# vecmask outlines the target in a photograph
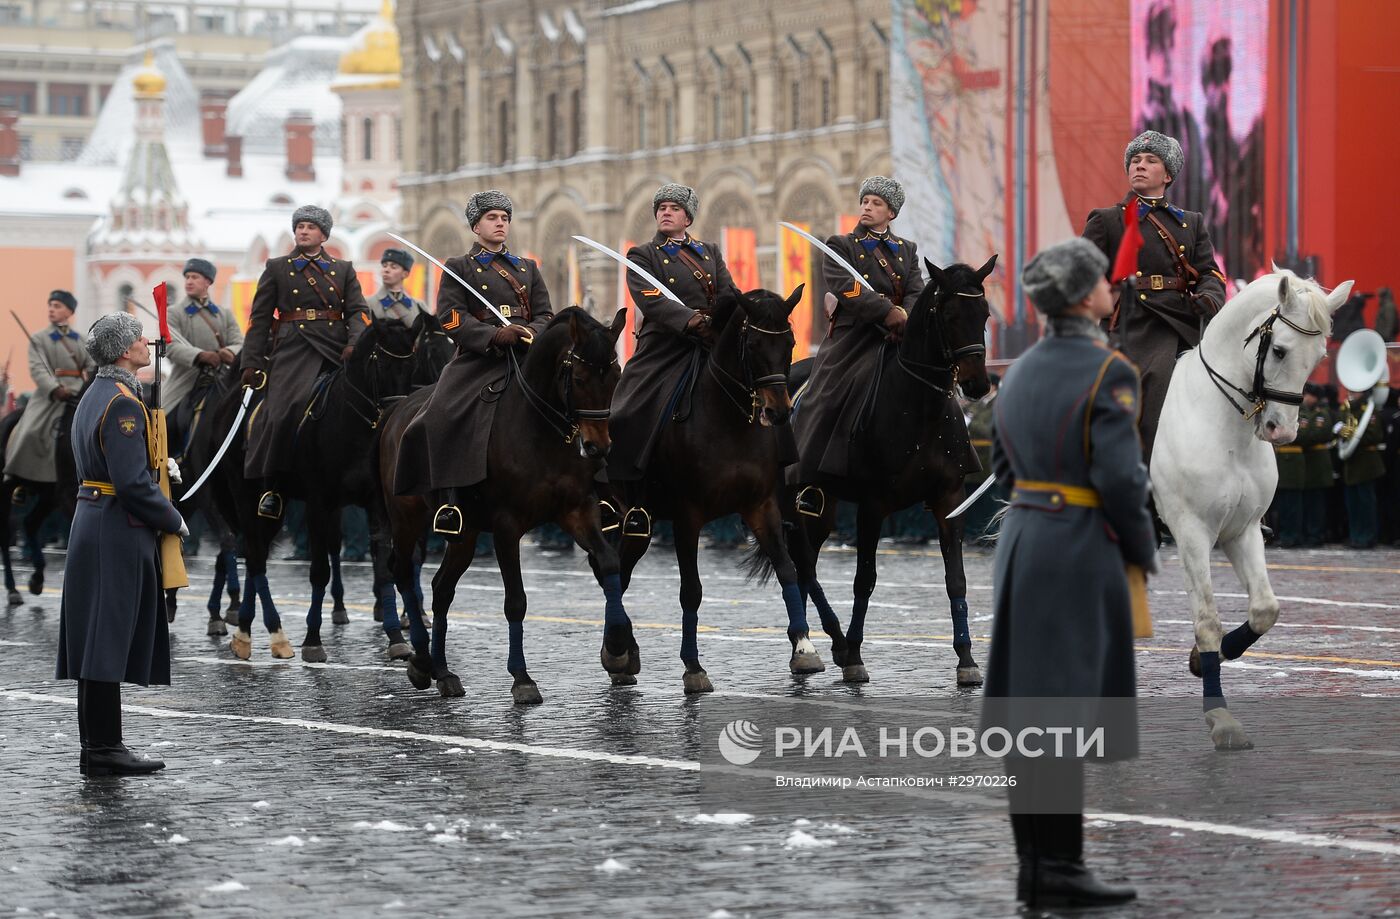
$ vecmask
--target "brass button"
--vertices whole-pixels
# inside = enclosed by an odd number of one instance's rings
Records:
[[[663,264],[669,264],[669,259],[663,259]]]
[[[869,277],[869,275],[867,274],[863,274],[864,279],[868,279]]]
[[[482,273],[483,269],[482,268],[478,268],[476,269],[478,273]]]
[[[293,292],[294,294],[298,294],[299,293],[299,289],[294,289]]]
[[[1139,296],[1140,300],[1146,300],[1147,298],[1146,294],[1140,294]]]
[[[862,261],[865,257],[865,255],[864,254],[860,254],[859,256],[858,254],[858,259],[862,259]]]
[[[482,285],[481,286],[483,290],[484,290],[488,289],[488,285],[484,284]]]
[[[295,274],[295,272],[293,271],[289,271],[289,276],[294,276]]]
[[[1139,270],[1139,271],[1135,272],[1137,277],[1141,277],[1143,276],[1143,272]]]
[[[332,276],[333,276],[337,273],[333,270],[328,273]]]
[[[1184,222],[1181,224],[1182,228],[1188,228],[1188,224]]]
[[[675,278],[668,278],[668,283],[675,283]]]
[[[1179,244],[1178,249],[1180,252],[1184,252],[1186,247],[1184,245],[1180,245]]]

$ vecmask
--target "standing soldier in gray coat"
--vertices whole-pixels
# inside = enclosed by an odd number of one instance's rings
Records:
[[[168,379],[163,383],[162,400],[170,411],[171,425],[169,439],[174,457],[181,455],[202,408],[203,392],[214,382],[219,371],[233,364],[243,345],[243,334],[231,310],[216,305],[209,299],[209,290],[216,277],[216,268],[210,261],[197,257],[188,259],[183,269],[186,300],[181,306],[169,311],[168,320],[174,335],[167,348],[171,369]],[[192,392],[197,397],[184,404]]]
[[[389,248],[381,255],[381,289],[368,301],[370,318],[379,317],[394,319],[411,328],[419,316],[428,314],[425,305],[411,297],[404,291],[404,284],[414,265],[414,259],[410,253],[401,249]]]
[[[705,358],[699,346],[712,342],[711,316],[721,298],[738,295],[718,245],[693,238],[688,231],[698,213],[699,199],[692,188],[674,183],[663,185],[653,196],[653,209],[658,231],[651,241],[632,247],[626,256],[661,281],[683,302],[677,304],[630,271],[626,274],[629,291],[638,310],[636,351],[625,365],[612,402],[609,430],[612,441],[607,464],[608,481],[629,490],[631,508],[622,523],[623,536],[649,537],[651,520],[640,485],[661,431],[677,412],[680,390]],[[605,526],[615,522],[610,505],[604,508]]]
[[[1167,200],[1167,191],[1184,168],[1184,155],[1177,139],[1147,130],[1127,144],[1123,159],[1131,191],[1117,205],[1091,211],[1082,235],[1096,245],[1113,265],[1125,232],[1124,215],[1131,206],[1144,241],[1138,255],[1133,293],[1118,304],[1110,320],[1110,334],[1117,345],[1140,370],[1143,394],[1141,429],[1144,458],[1150,463],[1157,426],[1177,355],[1198,345],[1204,324],[1225,304],[1224,277],[1219,273],[1207,223],[1201,213],[1184,210]]]
[[[1104,759],[1137,756],[1133,627],[1126,563],[1156,572],[1155,536],[1146,504],[1148,481],[1136,430],[1140,391],[1137,369],[1109,346],[1098,322],[1113,311],[1105,256],[1088,240],[1073,239],[1044,250],[1025,267],[1022,280],[1028,296],[1048,320],[1047,335],[1013,364],[996,399],[992,459],[997,482],[1010,490],[1011,506],[1003,521],[994,567],[995,610],[984,702],[983,728],[1004,728],[1015,738],[1027,727],[1051,726],[1105,732]],[[1083,764],[1077,757],[1007,757],[1011,819],[1020,866],[1016,895],[1029,906],[1103,905],[1132,899],[1132,889],[1101,884],[1084,865],[1082,848]]]
[[[269,259],[259,281],[250,312],[250,322],[242,353],[242,385],[268,389],[263,402],[250,414],[244,476],[266,484],[256,512],[264,518],[280,519],[284,507],[277,480],[293,466],[297,429],[312,395],[318,376],[344,363],[368,320],[364,298],[352,262],[331,258],[322,248],[334,225],[329,211],[306,204],[291,215],[296,248],[286,256]]]
[[[496,189],[473,194],[465,209],[466,220],[478,239],[467,254],[447,260],[445,266],[476,288],[511,323],[503,328],[480,300],[444,271],[436,309],[444,332],[456,343],[457,354],[444,370],[429,399],[405,429],[394,479],[397,494],[437,494],[433,530],[449,540],[460,539],[465,520],[460,506],[470,488],[486,479],[488,447],[496,403],[506,382],[508,349],[527,347],[554,317],[549,294],[535,261],[514,255],[506,246],[513,210],[511,199]]]
[[[78,679],[78,716],[81,744],[80,769],[84,775],[143,774],[163,768],[163,762],[136,757],[122,743],[120,683],[170,684],[169,642],[156,553],[160,533],[189,535],[182,517],[157,486],[150,419],[134,372],[150,363],[150,352],[139,321],[125,312],[103,316],[90,329],[87,349],[98,366],[97,377],[79,402],[72,429],[72,443],[80,485],[68,545],[69,551],[62,596],[56,679]]]
[[[48,303],[49,326],[33,334],[29,341],[29,366],[35,389],[8,443],[5,456],[5,477],[39,483],[54,483],[57,479],[55,464],[55,433],[64,413],[64,404],[77,397],[87,379],[96,368],[84,347],[83,337],[68,325],[78,304],[75,297],[66,290],[55,290],[50,295]]]

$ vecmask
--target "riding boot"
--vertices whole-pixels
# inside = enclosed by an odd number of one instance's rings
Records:
[[[80,690],[86,694],[83,707],[88,725],[87,758],[82,774],[92,776],[148,774],[163,769],[165,764],[161,761],[137,756],[127,749],[122,742],[120,683],[85,680],[80,683]]]
[[[283,513],[283,500],[275,480],[269,480],[267,489],[260,496],[257,508],[258,516],[266,519],[281,520]]]
[[[88,762],[89,734],[87,718],[85,681],[80,679],[77,688],[77,710],[80,739],[80,773],[86,775]]]
[[[460,489],[453,487],[444,490],[433,520],[433,532],[442,536],[446,542],[457,542],[462,539],[464,528],[464,517],[460,505]]]
[[[1035,858],[1026,905],[1034,907],[1088,907],[1118,904],[1134,899],[1137,891],[1130,887],[1105,884],[1097,879],[1084,863],[1082,844],[1083,814],[1033,814]]]

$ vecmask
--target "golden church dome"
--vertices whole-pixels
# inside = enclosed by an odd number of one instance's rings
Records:
[[[347,75],[400,76],[402,67],[399,35],[394,21],[392,0],[382,0],[381,10],[377,18],[371,21],[352,38],[350,48],[341,58],[339,64],[339,74]]]
[[[136,74],[133,81],[133,87],[135,94],[139,97],[151,97],[163,94],[166,88],[166,79],[154,65],[154,56],[152,50],[147,50],[142,68]]]

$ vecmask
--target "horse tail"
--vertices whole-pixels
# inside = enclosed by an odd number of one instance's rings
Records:
[[[775,575],[775,570],[771,560],[758,542],[754,539],[746,550],[742,565],[747,581],[765,585],[769,583]]]

